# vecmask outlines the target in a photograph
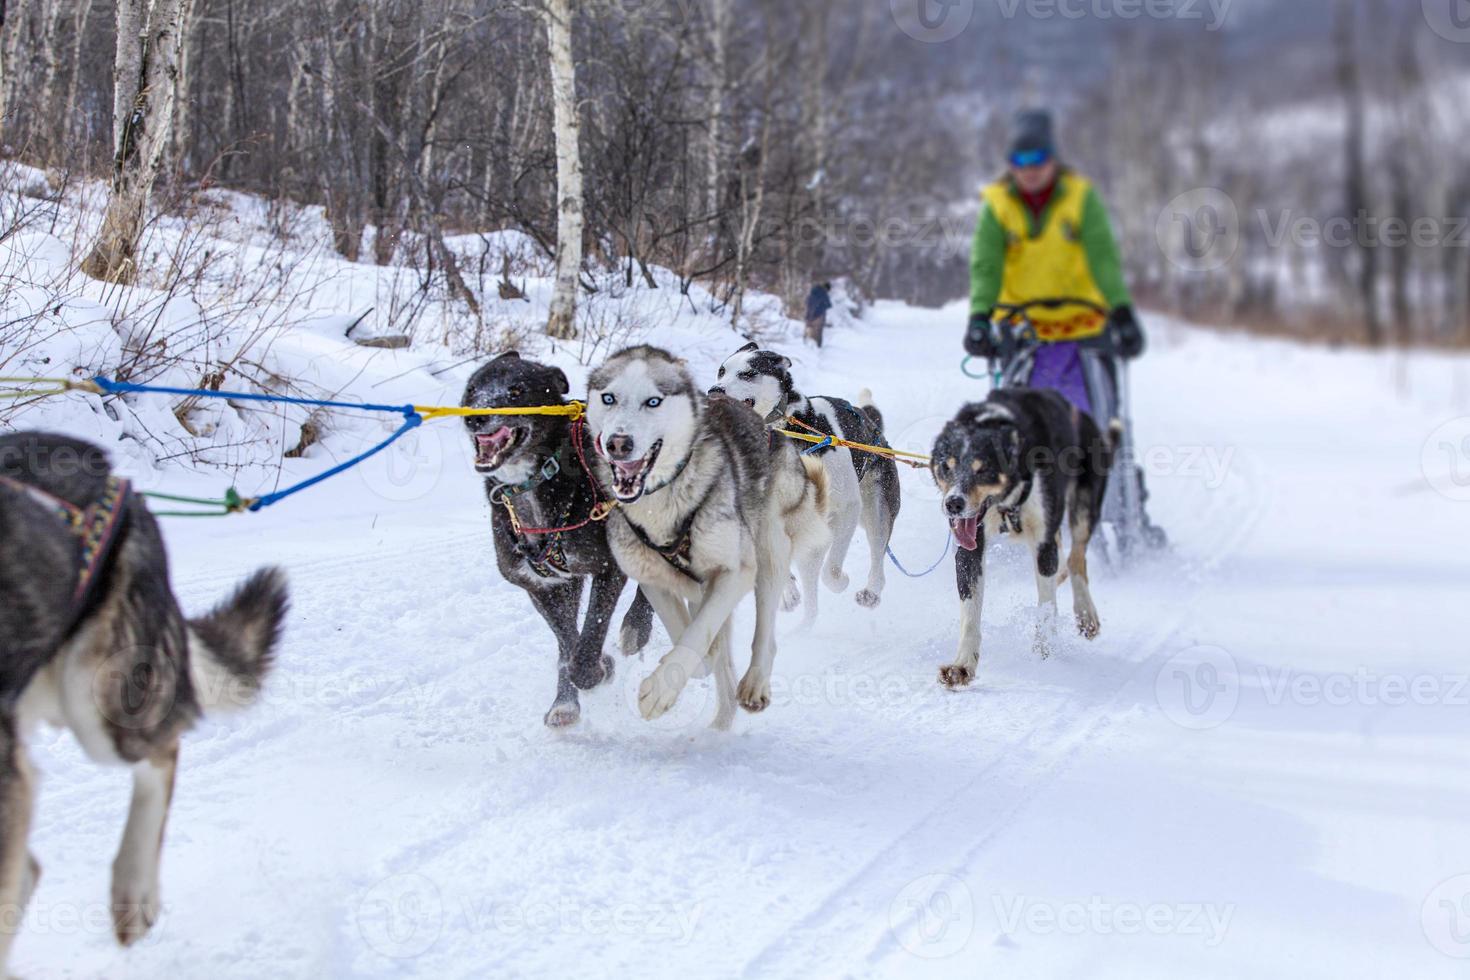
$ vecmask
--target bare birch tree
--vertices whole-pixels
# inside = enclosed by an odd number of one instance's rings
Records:
[[[81,267],[83,272],[96,278],[125,285],[137,278],[136,250],[143,231],[150,193],[161,167],[175,115],[175,104],[180,86],[179,61],[192,0],[116,0],[115,91],[113,113],[115,155],[111,190],[98,240]]]
[[[553,104],[556,157],[557,243],[555,284],[546,331],[550,337],[568,339],[576,336],[575,316],[582,258],[584,208],[579,116],[573,48],[573,0],[547,0],[545,11]]]

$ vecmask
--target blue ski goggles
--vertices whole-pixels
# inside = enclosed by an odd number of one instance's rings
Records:
[[[1039,150],[1023,151],[1011,155],[1009,159],[1010,165],[1015,168],[1021,169],[1043,165],[1052,159],[1051,150],[1041,149]]]

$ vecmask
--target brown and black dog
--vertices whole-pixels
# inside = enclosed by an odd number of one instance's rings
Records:
[[[29,733],[42,721],[71,730],[92,761],[131,767],[134,789],[122,841],[113,866],[111,905],[115,935],[126,946],[145,935],[159,914],[159,859],[183,733],[205,712],[253,702],[278,645],[287,605],[285,578],[275,569],[257,572],[226,602],[204,618],[185,620],[171,588],[167,559],[158,525],[138,495],[114,477],[102,449],[59,435],[20,433],[0,437],[0,977],[41,869],[27,847],[35,795],[35,779],[25,747]]]

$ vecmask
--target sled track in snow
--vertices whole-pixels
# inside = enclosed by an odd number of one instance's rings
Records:
[[[894,931],[914,918],[888,924],[891,905],[909,883],[932,874],[964,877],[981,862],[995,841],[1012,825],[1012,818],[1070,770],[1087,746],[1114,722],[1114,709],[1124,692],[1144,678],[1153,677],[1174,651],[1171,641],[1188,623],[1194,601],[1210,584],[1204,577],[1170,602],[1177,611],[1149,633],[1133,666],[1105,697],[1086,703],[1073,698],[1030,730],[1019,744],[976,773],[911,824],[798,920],[751,957],[740,972],[745,977],[833,975],[872,969],[893,954],[905,952]],[[1198,576],[1208,576],[1228,560],[1248,539],[1270,506],[1270,487],[1257,458],[1241,454],[1236,460],[1249,472],[1235,476],[1249,501],[1236,514],[1209,514],[1211,526],[1224,529],[1217,543],[1188,568]],[[926,848],[909,846],[908,841],[932,842],[938,840],[955,841],[957,853],[948,866],[914,865]],[[874,921],[886,923],[875,934]]]

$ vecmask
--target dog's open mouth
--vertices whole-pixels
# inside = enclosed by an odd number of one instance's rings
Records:
[[[615,498],[624,503],[629,503],[638,499],[643,493],[647,477],[656,463],[662,448],[662,440],[658,440],[644,457],[634,460],[623,461],[609,460],[613,475],[612,488]]]
[[[990,500],[986,500],[977,514],[967,518],[951,518],[950,523],[952,531],[961,548],[972,552],[978,550],[980,527],[990,506]]]
[[[482,473],[490,473],[500,468],[507,460],[524,438],[524,433],[520,428],[506,425],[490,433],[481,433],[476,436],[476,452],[475,469]]]

